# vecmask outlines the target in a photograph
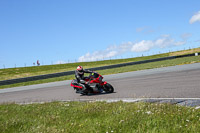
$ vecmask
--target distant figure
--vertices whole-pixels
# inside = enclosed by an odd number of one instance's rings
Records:
[[[37,60],[37,65],[40,66],[39,60]]]
[[[35,62],[33,62],[34,67],[35,66]]]

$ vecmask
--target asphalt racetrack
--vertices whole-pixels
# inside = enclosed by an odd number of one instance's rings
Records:
[[[115,92],[110,94],[102,94],[96,95],[84,96],[80,94],[76,94],[74,90],[70,85],[70,81],[65,81],[52,83],[48,83],[39,85],[34,85],[22,87],[18,87],[5,89],[0,90],[0,103],[9,103],[13,102],[18,103],[46,102],[57,101],[73,101],[71,100],[77,101],[94,100],[117,99],[127,99],[150,98],[158,98],[156,99],[162,98],[169,99],[178,98],[189,99],[187,98],[196,99],[200,99],[200,63],[196,63],[194,64],[182,65],[162,68],[158,68],[154,69],[123,73],[119,74],[107,75],[104,76],[104,80],[112,84],[115,89]]]

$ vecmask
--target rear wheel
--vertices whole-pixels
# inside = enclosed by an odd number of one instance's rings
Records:
[[[104,85],[105,91],[105,92],[109,93],[113,93],[114,91],[114,89],[112,85],[108,83]]]

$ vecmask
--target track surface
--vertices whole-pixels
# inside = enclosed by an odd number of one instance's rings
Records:
[[[115,89],[115,93],[109,94],[94,95],[88,96],[83,96],[79,94],[76,94],[72,87],[70,85],[70,81],[43,84],[39,85],[35,85],[23,87],[18,87],[0,90],[0,103],[4,103],[11,102],[19,103],[42,102],[57,101],[80,100],[94,100],[109,99],[132,98],[200,98],[200,63],[195,64],[185,65],[162,68],[132,72],[110,75],[104,77],[104,81],[105,80],[112,84]]]

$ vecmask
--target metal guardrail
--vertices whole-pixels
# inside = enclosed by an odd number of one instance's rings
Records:
[[[50,74],[35,76],[22,78],[6,80],[0,81],[0,86],[2,85],[6,85],[18,83],[31,81],[35,81],[38,80],[51,78],[63,76],[70,75],[74,74],[74,71],[66,71],[68,72],[63,72]],[[120,67],[132,65],[142,64],[151,62],[155,62],[160,61],[173,59],[178,58],[193,56],[200,55],[200,53],[194,53],[196,54],[191,54],[176,56],[165,57],[161,58],[146,60],[133,62],[118,64],[106,66],[98,67],[94,68],[90,68],[90,70],[96,71],[98,70],[102,70],[115,68]]]

